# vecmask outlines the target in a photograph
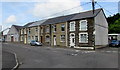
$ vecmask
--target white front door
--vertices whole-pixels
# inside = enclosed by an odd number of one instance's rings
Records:
[[[56,37],[54,37],[54,46],[56,46]]]
[[[71,33],[70,36],[70,47],[75,47],[75,33]]]

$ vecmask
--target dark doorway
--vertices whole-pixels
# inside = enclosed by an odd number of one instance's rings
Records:
[[[11,42],[14,42],[14,36],[11,36]]]
[[[41,35],[41,43],[43,43],[43,37]]]

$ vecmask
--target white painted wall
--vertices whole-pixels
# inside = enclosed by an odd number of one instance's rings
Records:
[[[95,45],[107,45],[108,43],[108,24],[106,19],[102,10],[101,11],[95,18]],[[103,26],[103,27],[102,28],[102,26]]]
[[[19,42],[19,33],[14,26],[12,26],[7,35],[7,41],[11,42],[9,41],[11,41],[11,36],[14,36],[14,42]]]

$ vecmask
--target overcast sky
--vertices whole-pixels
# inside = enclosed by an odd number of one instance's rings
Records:
[[[92,10],[91,3],[84,5],[82,4],[84,4],[91,1],[92,0],[84,0],[86,1],[82,0],[25,0],[27,1],[23,0],[2,0],[2,2],[0,4],[0,14],[1,12],[0,19],[0,25],[2,25],[4,30],[5,28],[10,27],[12,26],[10,25],[24,25],[30,22],[35,21],[41,20],[47,18],[55,17],[58,16],[71,14],[81,12],[88,10]],[[105,10],[104,10],[107,17],[108,16],[109,16],[117,13],[118,11],[118,1],[120,0],[114,0],[114,2],[107,0],[95,0],[104,8],[102,9],[107,9]],[[99,8],[101,7],[96,4],[95,8]],[[58,14],[51,16],[52,14],[56,14],[54,13],[58,13]],[[77,8],[75,8],[72,7],[76,7]],[[70,9],[71,10],[69,10],[66,9]],[[63,10],[67,10],[67,11],[65,11]],[[73,9],[72,9],[70,8],[74,8]],[[64,11],[64,12],[63,12],[60,11]],[[58,12],[62,12],[61,13],[60,13]]]

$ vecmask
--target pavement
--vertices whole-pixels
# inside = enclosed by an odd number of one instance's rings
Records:
[[[110,48],[102,49],[94,51],[86,50],[78,50],[66,48],[61,48],[45,47],[33,46],[21,44],[5,43],[3,45],[3,50],[7,51],[14,52],[17,54],[18,58],[19,61],[21,65],[19,66],[18,70],[22,68],[118,68],[118,48]]]
[[[13,69],[16,65],[16,61],[15,56],[14,54],[6,51],[2,51],[2,70],[7,69],[8,70],[9,68],[9,70]]]

